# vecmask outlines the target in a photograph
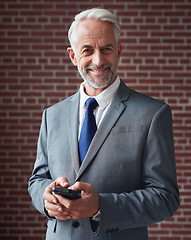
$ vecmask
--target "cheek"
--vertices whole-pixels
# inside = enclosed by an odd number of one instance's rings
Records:
[[[116,64],[118,60],[118,56],[115,54],[113,54],[105,57],[105,61],[113,66],[116,66]]]
[[[117,67],[119,62],[120,57],[117,55],[115,55],[115,57],[113,61],[113,66]]]
[[[91,63],[91,60],[89,58],[79,57],[78,59],[78,63],[80,68],[83,69]]]

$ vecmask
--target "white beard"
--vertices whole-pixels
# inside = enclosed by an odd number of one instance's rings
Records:
[[[118,65],[118,63],[116,69],[113,68],[111,64],[104,64],[100,67],[95,66],[93,67],[88,67],[88,66],[84,68],[84,70],[81,69],[79,65],[79,63],[77,63],[77,65],[78,71],[81,76],[84,80],[85,81],[92,87],[97,89],[100,88],[104,88],[110,85],[114,78],[116,74]],[[103,76],[104,77],[99,77],[100,82],[95,82],[92,78],[88,72],[88,69],[97,70],[101,69],[103,68],[109,68],[109,74],[107,78]]]

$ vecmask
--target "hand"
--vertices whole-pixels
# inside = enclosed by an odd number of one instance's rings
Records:
[[[54,217],[59,219],[60,216],[65,218],[65,220],[72,218],[69,216],[67,211],[63,211],[65,210],[64,206],[61,205],[55,194],[52,193],[52,188],[56,186],[62,187],[66,188],[70,186],[70,185],[67,179],[63,177],[58,177],[55,181],[50,184],[45,190],[43,196],[44,201],[45,199],[45,208],[47,211],[49,215],[49,216]]]
[[[94,216],[97,212],[99,208],[99,197],[98,195],[90,184],[81,182],[77,182],[72,186],[68,188],[74,191],[81,191],[81,198],[76,200],[69,200],[59,195],[55,194],[58,200],[62,207],[63,211],[63,215],[55,216],[59,220],[66,220],[70,219],[68,218],[70,215],[70,218],[75,219],[86,218]]]

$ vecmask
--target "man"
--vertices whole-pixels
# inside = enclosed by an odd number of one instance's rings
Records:
[[[77,15],[69,31],[69,39],[72,46],[67,49],[71,60],[77,68],[84,81],[76,94],[49,108],[44,110],[38,144],[37,157],[32,176],[29,181],[29,191],[35,208],[49,219],[46,237],[49,240],[57,239],[62,240],[89,240],[93,239],[104,240],[143,240],[148,239],[147,226],[172,216],[179,206],[179,196],[176,178],[171,114],[170,107],[164,103],[129,89],[116,74],[121,51],[121,45],[119,39],[120,28],[115,16],[107,10],[101,9],[90,9]],[[90,98],[96,99],[97,103],[92,116],[96,125],[95,134],[86,153],[85,147],[81,145],[83,135],[88,136],[94,126],[84,134],[84,126],[86,121],[86,100]],[[70,200],[52,192],[54,186],[66,188],[81,192],[81,198],[76,200]]]

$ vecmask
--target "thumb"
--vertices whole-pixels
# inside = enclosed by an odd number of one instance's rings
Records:
[[[62,177],[58,177],[55,181],[56,186],[60,186],[66,188],[70,186],[69,182],[68,182],[67,178],[60,176]]]
[[[91,188],[91,184],[86,183],[82,182],[76,182],[75,184],[68,188],[76,192],[81,191],[86,192],[84,193],[88,193],[91,192],[92,186]]]

